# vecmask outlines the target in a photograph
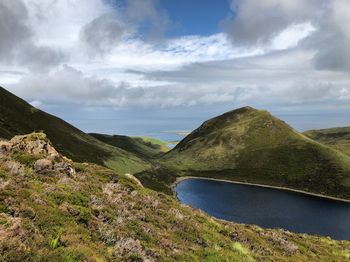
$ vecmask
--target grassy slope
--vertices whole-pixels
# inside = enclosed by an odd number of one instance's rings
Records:
[[[219,221],[191,208],[181,205],[171,197],[140,187],[137,183],[100,166],[89,164],[72,164],[78,173],[69,176],[56,170],[39,174],[33,171],[33,164],[36,159],[45,157],[18,152],[13,153],[0,154],[0,261],[99,261],[162,261],[300,261],[344,261],[350,258],[350,241],[335,241],[328,238],[291,233],[280,230],[266,230],[258,227]],[[15,170],[9,166],[20,167]]]
[[[336,128],[333,128],[317,130],[312,130],[302,133],[306,136],[319,142],[327,145],[340,151],[349,156],[350,156],[350,127],[340,127]]]
[[[90,134],[90,135],[103,142],[117,147],[134,154],[142,158],[149,159],[154,158],[169,150],[166,143],[162,141],[156,139],[145,137],[132,137],[117,135],[94,134]]]
[[[134,155],[125,151],[106,144],[96,139],[58,118],[33,107],[26,102],[0,87],[0,136],[7,139],[19,134],[30,133],[34,131],[44,131],[55,146],[57,150],[72,159],[79,162],[90,162],[100,164],[104,164],[120,172],[128,172],[133,173],[141,170],[148,166],[148,164]]]
[[[341,197],[350,199],[350,159],[345,155],[326,146],[320,144],[298,133],[282,121],[272,116],[267,111],[260,111],[247,107],[229,112],[207,121],[185,138],[172,150],[161,158],[163,167],[154,171],[148,171],[137,176],[147,185],[155,184],[157,188],[164,188],[175,179],[166,174],[169,167],[174,176],[182,175],[205,176],[211,177],[289,187],[307,191]],[[159,172],[161,178],[154,179]],[[162,186],[163,178],[167,181]]]

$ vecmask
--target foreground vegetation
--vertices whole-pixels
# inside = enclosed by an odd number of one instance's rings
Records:
[[[185,138],[172,150],[161,158],[154,168],[136,175],[142,183],[154,189],[169,193],[171,192],[170,186],[178,176],[198,176],[215,178],[285,187],[342,198],[350,199],[350,157],[334,149],[310,139],[299,133],[282,121],[274,117],[267,112],[245,107],[227,113],[207,121]]]
[[[329,238],[290,233],[282,230],[267,230],[254,226],[242,225],[216,220],[201,212],[179,204],[174,198],[142,187],[135,178],[117,174],[106,168],[93,164],[75,163],[59,154],[51,145],[44,134],[32,134],[0,142],[0,261],[263,261],[343,261],[350,258],[350,241],[334,241]]]
[[[120,148],[106,144],[85,133],[62,120],[56,117],[35,108],[23,100],[0,87],[0,137],[9,139],[16,135],[30,133],[36,131],[44,131],[52,142],[59,152],[76,161],[81,162],[89,162],[107,166],[119,172],[138,172],[146,168],[150,167],[150,164],[137,156]]]

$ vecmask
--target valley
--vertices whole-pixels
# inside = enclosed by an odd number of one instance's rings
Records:
[[[182,205],[173,197],[174,183],[189,176],[234,181],[280,187],[350,200],[349,182],[350,166],[349,156],[329,143],[300,133],[267,112],[249,107],[240,108],[209,120],[188,135],[171,150],[165,142],[150,138],[100,134],[87,134],[62,120],[33,107],[4,89],[0,90],[0,260],[7,261],[267,261],[296,261],[307,261],[316,260],[343,261],[350,257],[350,242],[335,240],[325,236],[330,235],[339,240],[344,237],[325,232],[276,228],[285,226],[280,224],[269,226],[259,222],[217,216],[234,222],[223,221],[210,216],[203,207]]]

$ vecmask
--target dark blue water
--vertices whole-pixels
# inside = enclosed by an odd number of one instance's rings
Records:
[[[177,196],[181,202],[202,210],[215,217],[239,223],[251,224],[255,224],[265,228],[282,228],[294,232],[313,234],[327,236],[340,240],[350,240],[350,203],[341,202],[294,192],[268,188],[246,185],[242,185],[224,182],[199,179],[188,179],[179,183],[176,187]]]

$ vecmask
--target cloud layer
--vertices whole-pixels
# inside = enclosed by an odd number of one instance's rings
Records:
[[[350,101],[350,2],[346,0],[296,0],[292,1],[276,0],[257,1],[253,0],[231,0],[231,18],[221,20],[223,31],[210,36],[188,35],[175,38],[166,38],[164,33],[172,27],[169,15],[161,6],[161,1],[151,0],[127,0],[122,6],[113,1],[92,0],[88,1],[80,0],[1,0],[0,5],[0,84],[37,105],[54,104],[70,104],[88,107],[95,106],[118,108],[125,107],[164,108],[171,107],[217,105],[227,104],[232,106],[248,104],[279,108],[284,106],[323,105],[336,107]]]
[[[41,70],[45,71],[49,68],[57,65],[63,60],[64,56],[60,51],[48,46],[43,46],[35,42],[35,36],[33,31],[29,28],[27,24],[29,17],[28,11],[26,5],[21,1],[16,1],[5,0],[0,3],[0,33],[1,37],[0,46],[0,62],[6,64],[23,66],[31,70]]]

